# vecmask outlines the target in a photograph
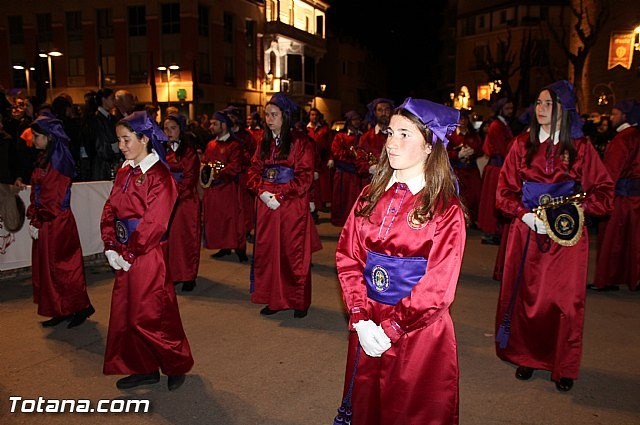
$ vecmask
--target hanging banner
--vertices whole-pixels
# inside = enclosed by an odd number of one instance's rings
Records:
[[[627,69],[631,69],[633,55],[634,41],[634,32],[613,31],[611,34],[608,61],[608,70],[613,68],[618,65],[619,65]]]

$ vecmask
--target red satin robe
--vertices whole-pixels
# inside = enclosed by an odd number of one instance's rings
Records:
[[[309,193],[313,178],[313,158],[312,143],[304,133],[299,131],[291,131],[292,143],[287,159],[276,159],[279,149],[272,140],[270,153],[266,159],[260,159],[260,145],[254,156],[248,173],[249,177],[248,187],[259,196],[265,191],[273,193],[281,205],[275,210],[271,209],[257,197],[257,215],[252,275],[251,302],[259,304],[267,304],[270,309],[275,310],[293,309],[304,310],[311,305],[311,277],[312,233],[314,224],[311,216],[309,204]],[[278,183],[263,181],[262,175],[265,165],[276,164],[294,169],[294,178],[286,183]]]
[[[226,140],[222,141],[215,139],[209,142],[203,155],[203,163],[219,161],[225,165],[209,188],[204,189],[202,204],[203,208],[202,216],[204,221],[204,246],[208,249],[246,249],[246,237],[244,217],[240,193],[239,176],[242,169],[243,149],[238,140],[231,136]]]
[[[244,231],[248,233],[254,229],[255,225],[255,197],[251,191],[247,188],[247,171],[250,166],[252,158],[255,152],[257,144],[252,133],[248,130],[242,128],[232,134],[240,143],[242,147],[242,164],[239,176],[238,196],[241,203],[242,212],[244,220]]]
[[[199,183],[199,173],[200,161],[194,147],[182,141],[176,153],[169,147],[166,153],[166,159],[172,173],[176,179],[178,194],[178,199],[170,221],[168,242],[166,246],[167,250],[167,265],[172,282],[181,282],[195,280],[198,274],[200,254],[201,236],[200,199],[196,188]]]
[[[369,168],[379,162],[381,153],[386,143],[387,135],[381,132],[375,133],[376,128],[373,127],[362,135],[359,141],[356,160],[356,166],[361,176],[363,176],[364,181],[363,185],[368,184],[371,180],[371,175],[369,172]]]
[[[333,190],[331,210],[331,223],[335,226],[343,226],[351,210],[359,195],[362,188],[362,178],[360,174],[357,170],[356,161],[356,155],[355,151],[358,146],[360,135],[345,131],[336,134],[333,140],[331,148],[336,167],[333,182]],[[352,168],[354,172],[342,170],[339,165],[340,161]]]
[[[482,148],[482,140],[478,134],[469,132],[465,135],[454,131],[449,137],[450,142],[447,147],[448,155],[450,159],[459,184],[460,194],[462,201],[469,211],[471,217],[472,223],[476,223],[478,219],[478,211],[482,186],[481,177],[476,163],[476,159],[481,152]],[[466,145],[476,151],[471,156],[461,160],[458,155],[461,147]]]
[[[616,194],[614,198],[614,208],[611,216],[599,230],[600,245],[594,283],[598,287],[604,287],[610,285],[627,285],[631,291],[637,290],[640,278],[640,196],[623,196]],[[615,136],[607,146],[604,156],[604,163],[614,183],[620,179],[631,179],[640,180],[640,129],[634,126],[624,129]]]
[[[392,341],[392,346],[380,358],[370,357],[361,350],[352,396],[354,425],[418,424],[423,425],[449,425],[458,423],[458,379],[459,375],[456,338],[449,310],[455,295],[465,244],[466,233],[464,216],[460,203],[452,200],[443,213],[423,224],[411,220],[409,214],[420,200],[422,190],[415,195],[396,183],[382,195],[370,217],[357,217],[351,213],[341,233],[336,252],[336,264],[344,301],[350,314],[350,330],[345,387],[345,392],[350,381],[359,338],[351,325],[361,320],[371,320],[380,325]],[[368,250],[383,254],[404,257],[422,256],[428,260],[426,273],[412,289],[410,295],[401,299],[394,307],[369,299],[363,275]],[[362,201],[358,201],[355,209],[362,207]],[[397,211],[393,220],[392,209]]]
[[[38,305],[38,315],[53,317],[67,316],[90,306],[90,301],[87,293],[85,275],[80,240],[74,216],[70,208],[71,178],[62,175],[49,163],[45,168],[35,167],[31,175],[31,201],[26,214],[32,225],[38,229],[38,239],[32,242],[32,278],[34,303]]]
[[[331,133],[329,127],[325,124],[314,127],[310,125],[306,126],[307,133],[314,143],[315,153],[316,158],[315,165],[315,170],[319,175],[318,179],[313,182],[314,199],[317,209],[332,201],[331,170],[327,167],[327,163],[331,156]]]
[[[478,212],[478,227],[484,232],[488,234],[501,235],[502,225],[501,218],[499,215],[499,211],[496,207],[496,190],[498,185],[498,181],[501,165],[492,164],[492,160],[500,162],[506,157],[509,149],[509,145],[513,138],[512,132],[507,124],[500,120],[500,118],[496,118],[491,123],[484,141],[483,148],[484,153],[490,157],[489,163],[484,167],[482,179],[482,186]]]
[[[547,160],[547,142],[542,143],[528,168],[525,162],[525,144],[529,136],[528,132],[517,136],[500,173],[496,205],[507,215],[514,218],[509,228],[503,276],[496,317],[497,330],[509,303],[519,269],[527,235],[531,238],[529,244],[511,322],[511,332],[507,347],[503,350],[496,344],[497,356],[516,365],[551,371],[551,380],[563,378],[577,379],[581,359],[589,244],[587,228],[583,228],[583,234],[577,244],[571,247],[564,247],[549,240],[547,236],[538,236],[520,218],[529,211],[522,203],[522,181],[554,183],[570,180],[579,181],[587,195],[583,205],[585,215],[605,215],[611,211],[613,192],[613,183],[593,146],[585,138],[573,139],[577,154],[575,162],[569,172],[567,158],[557,155],[557,145],[553,149],[554,155]],[[545,252],[539,248],[538,242],[550,242],[549,250]]]
[[[117,270],[113,291],[103,370],[104,374],[141,374],[154,372],[159,368],[167,375],[178,375],[187,373],[193,365],[190,347],[183,329],[173,284],[167,272],[163,252],[163,239],[167,232],[170,216],[178,196],[175,182],[165,165],[159,160],[144,173],[137,167],[125,166],[118,171],[111,193],[105,204],[101,220],[101,232],[106,250],[114,250],[122,255],[132,266],[128,272]],[[140,219],[139,223],[126,244],[119,243],[115,238],[115,217],[122,219]]]

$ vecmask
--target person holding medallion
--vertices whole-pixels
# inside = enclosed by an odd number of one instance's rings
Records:
[[[589,242],[588,233],[583,225],[583,215],[605,215],[611,213],[614,184],[592,144],[584,137],[572,85],[567,80],[560,80],[542,89],[538,94],[529,132],[522,132],[514,141],[499,175],[496,205],[504,214],[513,219],[509,227],[503,276],[496,315],[496,353],[499,358],[516,365],[515,377],[520,380],[529,380],[536,369],[549,371],[558,391],[570,391],[579,372],[582,348]],[[576,204],[567,200],[580,198]]]
[[[456,190],[456,183],[447,153],[448,137],[458,124],[459,111],[427,100],[407,98],[392,114],[387,131],[387,140],[371,183],[365,187],[349,216],[339,238],[336,254],[337,269],[343,297],[349,316],[349,339],[345,391],[352,401],[352,425],[403,423],[427,425],[458,424],[459,411],[457,343],[449,309],[454,300],[465,245],[466,231],[465,213]]]
[[[311,301],[311,261],[314,226],[309,205],[310,190],[313,179],[314,165],[313,143],[304,132],[293,128],[292,116],[298,105],[281,92],[271,96],[265,107],[265,117],[267,128],[257,148],[248,171],[248,186],[257,196],[255,240],[251,279],[251,302],[266,305],[259,314],[272,315],[282,310],[293,309],[295,318],[306,317]]]
[[[117,174],[111,193],[104,206],[101,221],[101,232],[107,258],[116,275],[112,296],[103,372],[108,375],[115,374],[130,375],[117,381],[116,388],[127,389],[159,382],[159,369],[168,376],[168,389],[175,390],[185,382],[185,375],[193,366],[191,350],[183,329],[173,284],[166,267],[163,248],[166,243],[169,221],[178,196],[176,185],[165,159],[162,143],[168,140],[166,136],[144,111],[137,111],[120,120],[116,126],[119,147],[126,160]]]

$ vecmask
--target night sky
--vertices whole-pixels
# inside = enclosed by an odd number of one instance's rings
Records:
[[[445,0],[426,1],[422,0],[396,0],[388,3],[387,7],[382,7],[383,2],[362,0],[329,0],[330,8],[327,13],[327,23],[330,33],[355,39],[368,47],[373,54],[384,59],[388,69],[390,93],[385,94],[398,102],[409,96],[432,98],[435,97],[438,53],[441,43],[439,39]]]

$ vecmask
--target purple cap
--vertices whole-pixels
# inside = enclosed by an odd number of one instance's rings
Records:
[[[233,105],[230,105],[225,108],[221,111],[227,114],[235,117],[239,120],[242,116],[240,108],[237,107]]]
[[[542,90],[548,90],[554,93],[557,97],[563,109],[569,112],[571,119],[571,138],[579,138],[584,136],[582,129],[583,123],[577,112],[577,98],[575,94],[573,85],[568,80],[560,80],[543,88]]]
[[[284,112],[290,114],[296,111],[298,107],[297,103],[282,93],[280,92],[273,95],[267,104],[273,104],[279,108]]]
[[[186,117],[183,116],[185,115],[175,114],[169,114],[164,120],[169,119],[174,121],[179,125],[180,129],[181,132],[185,132],[186,128]]]
[[[454,131],[458,124],[459,120],[460,112],[456,109],[429,101],[422,99],[413,99],[409,97],[398,107],[406,110],[416,116],[421,122],[424,125],[431,130],[436,137],[446,146],[448,142],[447,136]]]
[[[372,112],[373,112],[378,104],[383,103],[388,103],[393,110],[394,106],[394,101],[390,99],[381,97],[373,100],[367,105],[368,110]]]
[[[51,139],[51,165],[61,174],[67,177],[74,177],[75,173],[75,162],[68,146],[70,139],[63,129],[62,122],[51,114],[47,113],[41,113],[33,122],[31,127],[36,126],[36,131],[40,129],[52,136]]]
[[[121,122],[126,122],[131,126],[134,132],[147,136],[152,143],[152,146],[160,158],[163,163],[167,164],[165,157],[165,151],[162,143],[168,141],[168,137],[148,115],[145,111],[136,111],[121,120]]]
[[[225,110],[221,110],[223,111],[218,111],[213,114],[212,119],[216,120],[222,123],[225,123],[229,129],[233,127],[233,123],[228,114]]]
[[[640,102],[633,99],[627,99],[618,102],[612,107],[619,110],[624,114],[626,118],[626,122],[630,124],[636,124],[640,123]]]

